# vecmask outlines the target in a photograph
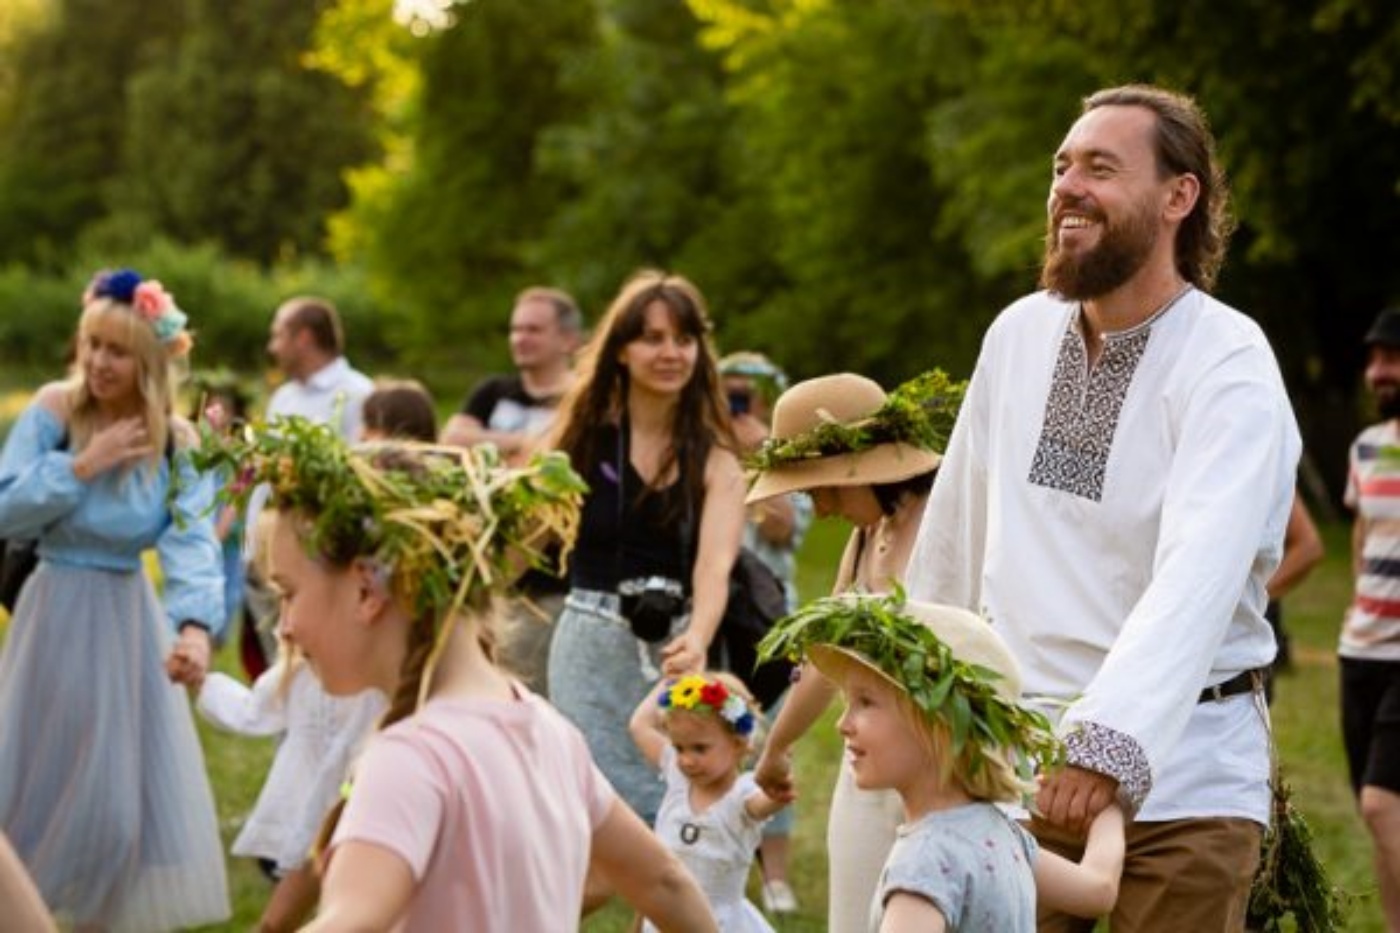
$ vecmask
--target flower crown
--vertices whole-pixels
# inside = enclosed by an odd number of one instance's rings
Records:
[[[1063,746],[1044,715],[1003,698],[995,688],[1002,675],[988,668],[959,660],[935,633],[902,610],[905,599],[902,588],[887,596],[853,599],[832,596],[814,601],[775,623],[758,647],[759,662],[777,657],[801,660],[813,646],[841,647],[857,653],[901,687],[925,716],[948,725],[955,756],[968,749],[970,767],[974,772],[985,764],[990,753],[999,748],[1016,765],[1022,779],[1028,779],[1034,762],[1048,768],[1063,761]]]
[[[222,435],[202,425],[202,442],[192,458],[200,470],[227,470],[234,478],[221,493],[220,500],[243,506],[257,484],[268,483],[274,505],[299,513],[307,523],[304,531],[309,549],[341,564],[363,556],[385,570],[396,599],[412,611],[445,622],[463,608],[485,609],[493,595],[506,591],[525,567],[562,569],[575,537],[585,485],[560,452],[540,453],[525,467],[507,468],[492,445],[463,448],[404,442],[349,446],[332,427],[294,416],[267,424],[253,423]],[[453,626],[441,624],[431,659],[439,655]],[[562,540],[564,551],[551,561],[550,544]],[[430,659],[421,688],[425,693],[433,664]]]
[[[128,267],[120,270],[99,272],[85,289],[82,300],[84,305],[98,298],[107,298],[131,306],[136,315],[150,325],[158,340],[174,355],[182,355],[190,349],[192,340],[187,330],[188,317],[175,303],[172,295],[157,280],[143,280],[140,274]]]
[[[659,694],[658,703],[661,709],[668,711],[678,709],[693,712],[710,712],[729,724],[737,736],[748,737],[753,733],[757,720],[743,697],[732,691],[721,681],[694,674],[678,678]]]
[[[745,463],[751,471],[764,472],[796,462],[858,452],[883,444],[900,443],[935,452],[944,450],[966,390],[967,381],[953,382],[942,370],[934,369],[904,383],[890,393],[884,404],[870,415],[850,423],[827,421],[806,432],[784,438],[769,438]]]

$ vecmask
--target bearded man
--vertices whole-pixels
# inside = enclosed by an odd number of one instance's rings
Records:
[[[1115,801],[1128,813],[1127,859],[1111,929],[1121,931],[1242,931],[1248,894],[1270,808],[1268,727],[1258,691],[1276,646],[1264,616],[1267,582],[1280,557],[1301,443],[1275,357],[1258,325],[1209,295],[1230,233],[1227,189],[1204,116],[1190,98],[1146,85],[1095,92],[1053,158],[1042,290],[1009,306],[989,328],[906,574],[909,596],[980,611],[998,630],[1020,662],[1028,699],[1057,720],[1067,748],[1067,765],[1043,775],[1032,829],[1044,846],[1077,859],[1088,822]],[[1042,911],[1040,930],[1090,930],[1094,924]]]
[[[1342,728],[1353,791],[1363,820],[1372,839],[1374,868],[1388,930],[1400,930],[1400,309],[1382,311],[1365,337],[1367,360],[1364,376],[1382,421],[1364,429],[1352,445],[1345,502],[1355,513],[1352,538],[1355,594],[1344,621],[1339,644]]]

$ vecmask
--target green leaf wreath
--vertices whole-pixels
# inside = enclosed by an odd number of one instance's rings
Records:
[[[1064,750],[1045,715],[1004,699],[995,687],[1002,675],[986,667],[961,661],[930,629],[902,611],[906,598],[901,588],[887,596],[854,599],[836,596],[815,600],[777,622],[757,647],[761,661],[783,656],[795,662],[802,660],[813,646],[824,645],[855,650],[902,687],[924,713],[948,723],[955,756],[969,748],[969,763],[974,773],[983,766],[989,749],[1001,749],[1016,765],[1022,779],[1028,779],[1035,765],[1046,768],[1062,764]]]
[[[294,416],[267,424],[251,423],[223,436],[207,430],[192,457],[198,468],[226,470],[233,478],[220,495],[222,501],[243,505],[258,484],[267,483],[276,506],[302,512],[309,521],[308,547],[337,560],[367,555],[394,569],[396,595],[415,610],[448,615],[467,605],[482,606],[491,593],[509,586],[525,566],[546,567],[548,544],[562,540],[565,551],[557,561],[562,564],[575,537],[585,485],[561,453],[541,454],[523,468],[507,468],[492,445],[463,448],[404,442],[348,446],[331,427]]]
[[[885,403],[869,416],[850,423],[826,422],[807,432],[787,438],[770,438],[745,463],[751,470],[762,472],[800,461],[862,451],[881,444],[900,443],[940,452],[945,448],[967,387],[966,381],[952,381],[942,370],[934,369],[904,383],[890,393]]]

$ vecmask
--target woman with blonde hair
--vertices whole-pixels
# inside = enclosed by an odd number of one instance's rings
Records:
[[[570,564],[570,591],[555,632],[548,663],[550,700],[585,732],[593,756],[618,791],[647,822],[655,819],[663,788],[631,739],[627,727],[632,711],[660,675],[677,676],[702,670],[726,606],[730,570],[737,554],[744,524],[743,483],[710,340],[708,313],[698,288],[680,276],[645,270],[629,279],[602,319],[582,360],[576,384],[562,406],[552,440],[589,484],[577,545]]]
[[[964,387],[935,370],[907,383],[888,396],[875,381],[849,372],[798,382],[780,396],[774,407],[771,437],[750,462],[758,472],[747,497],[750,504],[800,490],[811,495],[818,517],[841,516],[854,526],[837,572],[832,592],[888,592],[899,585]],[[903,814],[898,795],[889,790],[859,790],[845,768],[839,771],[828,823],[828,924],[833,933],[867,930],[869,904]],[[775,720],[754,773],[761,788],[781,800],[795,799],[790,749],[820,717],[838,691],[834,684],[806,665]]]
[[[69,379],[43,386],[11,431],[0,459],[0,537],[37,540],[38,566],[21,590],[0,664],[0,823],[54,914],[78,926],[161,931],[215,922],[228,916],[225,868],[213,801],[184,686],[198,685],[208,668],[212,637],[225,623],[220,551],[212,526],[213,476],[196,471],[188,451],[196,436],[187,422],[172,416],[176,364],[191,347],[186,318],[162,286],[129,270],[98,274],[85,294],[77,334],[77,362]],[[160,600],[143,572],[142,551],[156,548],[165,580]]]

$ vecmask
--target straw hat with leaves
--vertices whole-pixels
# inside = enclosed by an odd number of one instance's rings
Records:
[[[1050,766],[1062,761],[1062,748],[1044,715],[1019,705],[1021,684],[1017,663],[991,625],[976,614],[954,607],[906,600],[901,590],[889,595],[847,594],[816,600],[777,623],[759,647],[762,657],[806,658],[825,676],[843,686],[853,670],[869,671],[906,696],[923,719],[926,731],[946,738],[947,755],[935,762],[944,781],[955,780],[976,798],[1014,802],[1031,790],[1030,778],[1034,765]]]
[[[774,407],[770,439],[746,463],[756,476],[746,500],[753,503],[789,492],[835,486],[876,485],[903,481],[937,468],[963,395],[965,383],[952,381],[936,369],[905,383],[888,396],[874,380],[847,372],[799,382],[781,395]]]

